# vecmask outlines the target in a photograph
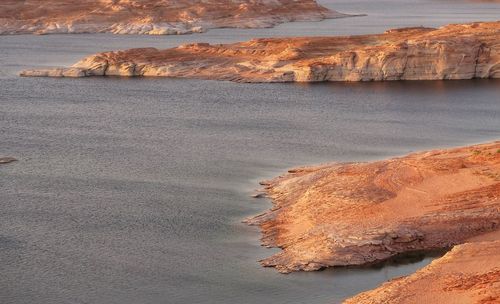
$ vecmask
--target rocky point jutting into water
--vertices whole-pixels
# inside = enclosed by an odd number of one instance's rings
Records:
[[[270,27],[282,22],[295,21],[317,21],[327,18],[333,18],[346,16],[318,5],[314,0],[272,0],[256,1],[240,0],[236,1],[226,0],[159,0],[43,0],[1,0],[0,5],[0,34],[18,34],[31,33],[40,34],[63,33],[84,33],[109,32],[119,34],[182,34],[203,31],[210,28],[232,27],[237,28],[251,28]]]
[[[267,195],[273,200],[274,206],[271,210],[248,220],[248,223],[260,226],[263,234],[262,241],[265,246],[282,248],[281,252],[261,261],[262,265],[273,267],[282,272],[315,270],[330,266],[361,265],[374,263],[405,252],[446,248],[499,229],[500,217],[500,142],[452,149],[416,153],[403,157],[365,163],[343,163],[290,170],[288,174],[263,183]]]
[[[500,303],[500,241],[468,243],[456,246],[443,257],[436,260],[426,267],[409,276],[400,278],[394,279],[373,290],[362,293],[345,301],[344,304],[380,304],[393,303],[404,304],[425,303],[429,304],[433,303],[440,304],[472,303],[489,304]]]
[[[0,164],[5,164],[16,161],[18,159],[16,159],[12,157],[0,157]]]
[[[382,34],[339,37],[318,37],[255,39],[247,42],[219,45],[210,45],[206,43],[190,44],[171,49],[161,50],[153,48],[134,49],[101,53],[87,57],[69,68],[62,68],[22,71],[21,76],[77,77],[96,76],[154,76],[195,78],[252,82],[284,82],[347,81],[420,80],[491,78],[500,78],[500,21],[449,25],[437,29],[420,27],[389,30]]]

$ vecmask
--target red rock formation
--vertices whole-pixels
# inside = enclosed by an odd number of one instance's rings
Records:
[[[282,22],[293,21],[317,21],[327,18],[332,18],[346,16],[320,6],[313,0],[267,0],[259,1],[241,0],[235,1],[227,0],[77,0],[3,0],[0,3],[0,34],[10,34],[33,33],[39,34],[62,33],[83,33],[110,32],[118,34],[181,34],[202,31],[209,28],[230,27],[249,28],[270,27]]]
[[[419,303],[434,304],[445,304],[468,303],[489,304],[500,303],[500,240],[499,241],[471,243],[456,246],[443,257],[436,260],[426,267],[409,276],[400,278],[394,279],[373,290],[362,293],[345,301],[344,304],[384,304],[388,303],[409,304]]]
[[[22,76],[78,77],[111,75],[122,76],[154,76],[195,78],[252,82],[272,82],[355,81],[464,79],[479,78],[500,78],[500,21],[468,24],[446,26],[438,29],[424,28],[411,28],[391,30],[383,34],[342,37],[324,37],[257,39],[246,42],[226,45],[211,45],[203,43],[185,45],[172,49],[160,50],[153,48],[135,49],[97,54],[84,59],[70,68],[43,70],[30,70],[22,72]]]
[[[308,271],[330,266],[359,265],[374,263],[408,251],[444,248],[464,242],[469,238],[500,229],[500,142],[494,143],[454,149],[415,153],[404,157],[366,163],[335,164],[292,170],[286,175],[264,183],[267,194],[273,200],[274,206],[271,210],[249,220],[250,224],[261,226],[263,235],[262,241],[265,246],[282,248],[281,252],[263,260],[261,265],[274,267],[281,272],[304,270]]]

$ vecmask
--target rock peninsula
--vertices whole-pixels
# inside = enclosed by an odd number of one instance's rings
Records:
[[[142,34],[160,35],[169,34],[184,34],[204,31],[211,28],[252,28],[271,27],[280,23],[292,21],[318,21],[328,18],[334,18],[347,16],[318,5],[314,0],[267,0],[259,1],[241,0],[235,1],[229,0],[80,0],[1,0],[0,4],[0,34],[16,34],[89,33]]]
[[[274,205],[271,210],[247,220],[248,224],[257,225],[262,229],[262,245],[280,248],[280,252],[261,261],[262,266],[275,267],[279,272],[310,271],[333,266],[364,265],[376,263],[397,255],[414,251],[443,249],[467,242],[474,238],[479,242],[484,235],[500,232],[500,141],[481,145],[416,153],[401,157],[374,162],[338,163],[290,170],[288,174],[263,183],[265,192],[272,200]]]
[[[212,45],[205,43],[182,45],[176,48],[161,50],[154,48],[134,49],[101,53],[87,57],[70,67],[38,70],[28,70],[21,72],[21,76],[75,77],[102,76],[148,76],[226,80],[242,82],[292,82],[426,80],[487,78],[500,78],[500,21],[450,25],[435,29],[418,27],[389,30],[382,34],[338,37],[315,37],[256,39],[250,41],[232,44]]]

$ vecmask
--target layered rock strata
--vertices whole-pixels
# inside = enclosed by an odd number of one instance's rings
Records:
[[[69,68],[21,71],[21,76],[75,77],[98,76],[152,76],[194,78],[237,81],[242,82],[293,82],[342,81],[421,80],[491,78],[500,78],[500,22],[484,22],[478,23],[449,25],[438,29],[418,27],[390,30],[382,34],[341,37],[318,37],[257,39],[236,44],[212,45],[205,43],[190,44],[171,49],[161,50],[153,48],[135,49],[102,53],[87,57]]]
[[[367,291],[345,301],[344,304],[383,304],[388,303],[411,304],[417,303],[440,304],[472,303],[487,304],[500,303],[500,241],[469,243],[456,246],[443,257],[436,260],[426,267],[409,276],[395,279],[388,282],[373,290]]]
[[[25,34],[30,33],[41,34],[64,33],[95,33],[108,32],[118,34],[150,34],[154,35],[173,34],[183,34],[203,31],[210,28],[232,27],[237,28],[251,28],[270,27],[282,22],[295,21],[317,21],[327,18],[333,18],[346,16],[318,5],[314,0],[269,0],[257,1],[241,0],[235,1],[227,0],[122,0],[3,0],[0,3],[0,34]]]
[[[249,220],[249,224],[258,225],[262,231],[262,242],[265,246],[282,248],[281,252],[261,261],[263,266],[274,267],[281,272],[310,271],[332,266],[361,265],[375,263],[399,254],[414,251],[448,248],[489,232],[499,231],[500,223],[500,141],[476,146],[416,153],[394,159],[363,163],[343,163],[295,169],[285,175],[263,183],[267,195],[273,200],[274,208]]]

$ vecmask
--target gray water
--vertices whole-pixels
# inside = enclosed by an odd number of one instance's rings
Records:
[[[294,166],[334,161],[373,160],[424,149],[462,145],[498,139],[500,127],[500,80],[430,82],[302,84],[243,84],[195,80],[98,78],[74,79],[20,78],[15,75],[22,68],[70,64],[87,54],[110,49],[147,46],[167,47],[190,41],[228,42],[266,36],[376,32],[400,25],[439,25],[443,23],[498,18],[498,5],[431,1],[388,1],[390,10],[368,1],[339,1],[333,7],[344,12],[367,13],[371,16],[312,23],[294,23],[263,30],[213,30],[201,35],[159,37],[92,35],[16,36],[0,37],[0,155],[15,156],[20,161],[0,167],[0,303],[335,303],[346,297],[374,287],[392,277],[411,273],[430,262],[431,257],[394,262],[377,268],[352,268],[281,275],[274,270],[260,267],[256,261],[278,251],[259,247],[259,230],[241,224],[241,220],[269,208],[269,201],[249,198],[259,180],[275,176]]]

